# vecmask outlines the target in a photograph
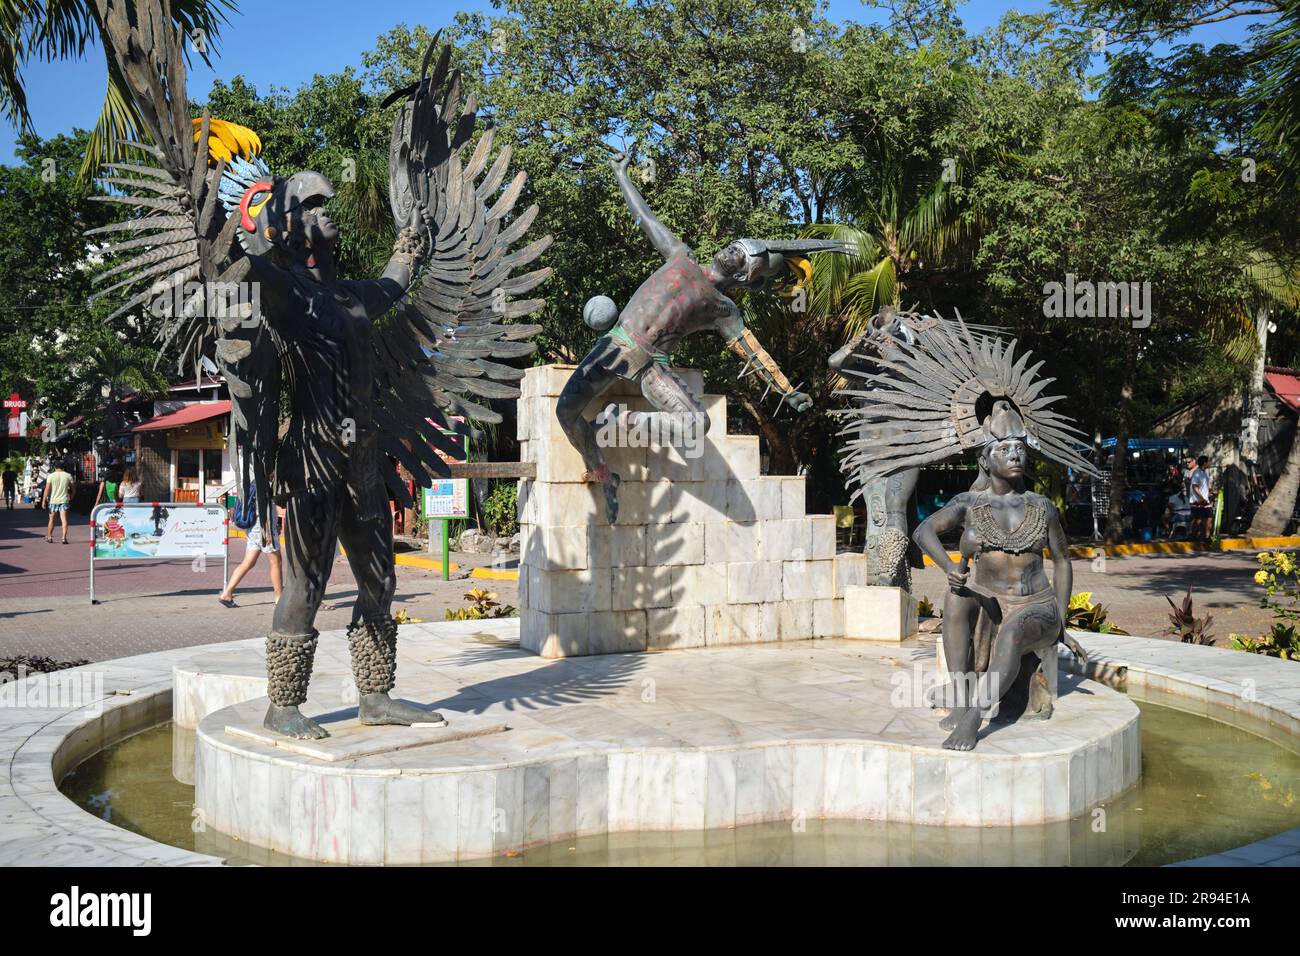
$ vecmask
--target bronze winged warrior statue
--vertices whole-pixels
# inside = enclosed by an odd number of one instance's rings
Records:
[[[861,404],[846,413],[849,439],[843,461],[863,489],[882,478],[973,451],[978,454],[979,476],[969,491],[959,494],[918,526],[913,541],[947,574],[942,641],[949,677],[942,703],[951,709],[940,725],[951,732],[943,747],[965,751],[974,748],[983,717],[1000,705],[999,718],[1044,719],[1051,716],[1052,698],[1040,664],[1063,641],[1079,654],[1083,652],[1064,632],[1065,613],[1071,596],[1072,572],[1065,533],[1055,504],[1025,487],[1030,451],[1094,477],[1096,468],[1079,454],[1085,446],[1069,419],[1051,408],[1061,397],[1041,394],[1054,379],[1036,377],[1042,362],[1029,367],[1030,352],[1015,357],[1016,342],[976,333],[960,317],[931,324],[910,342],[898,337],[875,358],[875,370],[856,373],[871,387],[848,392]],[[938,535],[960,531],[960,561],[952,561]],[[1054,564],[1050,582],[1045,572],[1044,552]]]
[[[314,625],[340,541],[357,582],[358,594],[348,635],[363,724],[438,722],[441,716],[391,697],[396,671],[396,628],[390,610],[395,584],[389,497],[413,504],[392,462],[402,463],[421,485],[448,471],[435,449],[453,450],[441,432],[452,414],[480,422],[500,422],[500,416],[478,400],[516,398],[522,370],[502,362],[532,353],[539,326],[512,322],[541,308],[543,300],[515,298],[540,285],[551,273],[545,268],[519,274],[549,246],[549,236],[515,249],[537,214],[537,206],[511,217],[525,183],[522,171],[506,185],[510,148],[492,157],[492,131],[475,138],[476,102],[463,96],[459,74],[449,69],[450,47],[429,46],[418,81],[395,112],[390,153],[390,200],[396,233],[392,256],[379,279],[340,281],[333,256],[339,234],[326,209],[334,188],[320,172],[273,175],[252,132],[204,115],[195,120],[186,96],[182,33],[174,26],[166,0],[95,0],[104,35],[152,142],[135,144],[148,161],[113,164],[105,181],[120,191],[103,199],[130,207],[132,218],[93,232],[110,237],[104,253],[123,259],[105,274],[116,280],[99,294],[135,289],[119,311],[150,305],[164,352],[176,355],[180,367],[197,369],[205,356],[214,357],[229,386],[234,409],[230,441],[241,503],[254,496],[262,528],[269,534],[274,504],[285,508],[285,583],[266,643],[269,705],[265,727],[300,739],[328,736],[317,722],[303,713],[317,640]],[[288,394],[288,421],[281,423],[280,391]]]

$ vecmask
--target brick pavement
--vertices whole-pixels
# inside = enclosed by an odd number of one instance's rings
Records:
[[[237,608],[226,609],[215,601],[222,584],[221,562],[209,560],[205,571],[195,571],[187,560],[97,562],[95,574],[98,605],[90,605],[88,587],[89,522],[85,515],[72,516],[68,545],[43,541],[45,513],[23,505],[11,512],[0,509],[0,656],[27,654],[96,661],[190,645],[258,637],[268,631],[274,603],[267,559],[263,558],[244,581],[236,595]],[[434,572],[399,565],[395,608],[427,621],[442,620],[445,609],[464,606],[463,594],[472,586],[487,586],[511,605],[518,600],[514,581],[469,582],[466,577],[473,559],[469,557],[446,583]],[[338,558],[316,626],[323,630],[342,628],[349,622],[356,586],[345,558]],[[244,541],[231,539],[230,570],[243,559]]]

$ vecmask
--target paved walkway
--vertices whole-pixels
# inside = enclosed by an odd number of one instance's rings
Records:
[[[67,545],[49,544],[43,540],[46,514],[26,505],[11,511],[0,509],[0,657],[22,654],[98,661],[178,647],[263,636],[269,630],[274,601],[267,558],[261,559],[236,593],[237,609],[226,609],[215,601],[223,583],[221,561],[209,561],[205,570],[194,570],[188,560],[96,562],[96,605],[90,605],[88,588],[89,524],[87,516],[73,515]],[[426,621],[442,621],[446,609],[464,606],[464,593],[471,586],[491,588],[505,604],[517,602],[517,584],[512,581],[468,581],[467,576],[476,556],[452,557],[463,567],[445,582],[438,572],[400,565],[394,608]],[[316,625],[322,630],[343,628],[349,621],[357,586],[345,559],[339,557]],[[244,558],[244,540],[231,538],[230,571]]]

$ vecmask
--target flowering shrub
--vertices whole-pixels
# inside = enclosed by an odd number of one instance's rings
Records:
[[[1234,649],[1292,660],[1300,660],[1300,633],[1295,622],[1300,621],[1300,558],[1291,552],[1261,552],[1258,556],[1260,568],[1254,576],[1255,583],[1265,589],[1260,606],[1271,611],[1275,619],[1268,633],[1257,638],[1236,634],[1231,635],[1231,645]]]
[[[1125,635],[1127,632],[1107,620],[1107,611],[1103,605],[1092,603],[1092,592],[1080,592],[1072,595],[1067,609],[1066,620],[1066,628],[1093,632]]]
[[[517,616],[516,607],[501,604],[496,600],[499,594],[480,588],[473,588],[463,596],[470,602],[469,606],[455,610],[446,609],[445,620],[474,620]]]

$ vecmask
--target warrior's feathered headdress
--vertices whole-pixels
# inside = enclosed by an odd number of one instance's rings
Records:
[[[1015,358],[1016,340],[1006,343],[995,336],[973,333],[958,313],[954,322],[940,319],[913,342],[898,341],[889,355],[875,360],[876,371],[847,373],[865,380],[867,387],[846,389],[840,392],[854,400],[854,407],[841,412],[848,422],[840,434],[849,435],[841,464],[860,491],[870,480],[948,459],[964,451],[983,447],[994,435],[998,421],[1012,410],[1023,424],[1023,436],[1029,447],[1047,458],[1090,475],[1097,471],[1080,453],[1087,447],[1072,421],[1049,407],[1064,396],[1041,394],[1054,379],[1036,377],[1044,362],[1029,366],[1030,351]]]

